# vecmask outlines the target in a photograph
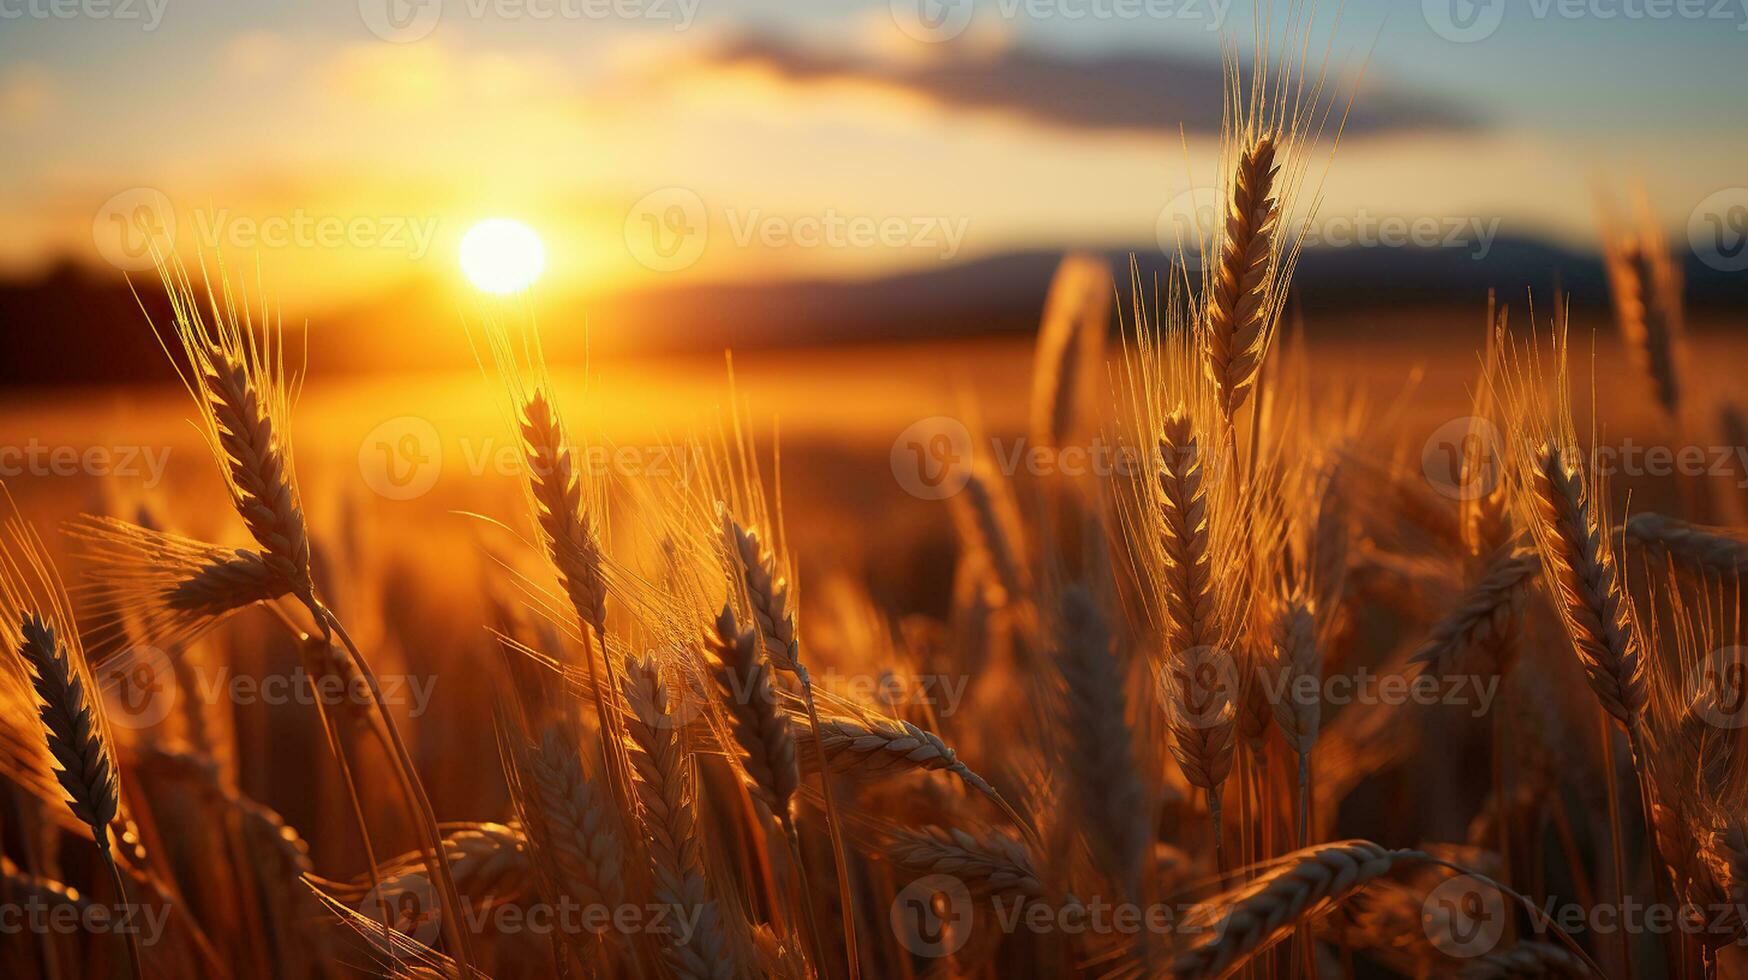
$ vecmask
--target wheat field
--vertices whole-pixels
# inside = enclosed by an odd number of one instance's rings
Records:
[[[1035,342],[667,364],[548,369],[529,307],[508,301],[469,319],[479,372],[408,392],[338,395],[304,372],[261,293],[222,264],[163,262],[171,320],[152,324],[187,390],[176,405],[11,407],[50,443],[57,423],[167,450],[151,480],[104,479],[83,500],[22,484],[10,491],[0,575],[1,964],[15,977],[1002,977],[1741,976],[1748,925],[1748,762],[1739,575],[1748,564],[1748,448],[1729,342],[1690,329],[1671,247],[1646,224],[1606,224],[1613,324],[1572,315],[1563,296],[1499,296],[1419,340],[1312,343],[1289,301],[1332,99],[1282,97],[1265,78],[1230,94],[1220,201],[1199,265],[1156,278],[1071,254],[1053,280]],[[359,433],[372,397],[445,434],[449,466],[415,493],[400,476],[412,422]],[[786,382],[778,412],[760,390]]]

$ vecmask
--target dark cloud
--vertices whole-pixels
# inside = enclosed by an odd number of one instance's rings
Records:
[[[919,62],[889,62],[805,47],[777,37],[756,34],[727,41],[703,53],[705,65],[764,67],[793,82],[862,81],[916,93],[947,107],[1008,112],[1037,123],[1083,130],[1168,132],[1215,133],[1220,129],[1224,77],[1219,61],[1164,53],[1111,53],[1078,58],[1020,46],[991,50],[963,45],[942,45],[939,57]],[[1475,128],[1477,119],[1453,105],[1427,95],[1370,84],[1357,100],[1346,124],[1349,135],[1412,129],[1443,130]],[[1337,105],[1330,119],[1339,118],[1342,106]]]

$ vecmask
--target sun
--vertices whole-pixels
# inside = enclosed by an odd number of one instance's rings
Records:
[[[545,251],[539,236],[526,224],[507,218],[494,218],[478,222],[466,232],[461,241],[459,255],[461,267],[468,280],[479,289],[492,293],[507,294],[527,289],[539,276],[545,265]]]

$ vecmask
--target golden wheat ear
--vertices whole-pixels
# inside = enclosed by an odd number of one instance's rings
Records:
[[[1251,140],[1239,154],[1225,208],[1219,256],[1206,299],[1203,340],[1208,374],[1218,391],[1222,412],[1230,421],[1246,399],[1260,367],[1278,311],[1278,303],[1272,296],[1271,267],[1277,257],[1280,210],[1274,191],[1277,145],[1273,135],[1264,134]]]
[[[109,828],[119,810],[119,782],[113,754],[88,687],[70,659],[69,651],[52,626],[33,612],[26,615],[20,627],[22,641],[17,652],[28,667],[40,701],[39,716],[49,748],[59,767],[58,778],[69,797],[68,804],[75,816],[89,826],[100,849],[109,850]]]
[[[290,591],[307,604],[314,601],[310,540],[295,475],[289,432],[289,410],[297,380],[286,377],[280,328],[263,307],[259,326],[248,306],[248,296],[234,293],[229,282],[207,283],[204,303],[181,268],[166,266],[159,269],[172,306],[174,334],[183,359],[171,358],[199,411],[201,428],[223,476],[237,512],[262,550],[262,557],[276,577],[290,584]]]

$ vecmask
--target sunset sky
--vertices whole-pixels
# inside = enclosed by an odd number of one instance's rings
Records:
[[[538,230],[548,251],[546,284],[583,292],[674,281],[865,275],[1028,248],[1144,246],[1157,240],[1161,209],[1211,176],[1211,144],[1218,125],[1220,40],[1247,56],[1254,46],[1250,3],[1179,0],[919,0],[951,38],[932,40],[913,0],[803,5],[756,0],[365,0],[325,4],[144,0],[6,0],[0,7],[1,275],[28,275],[64,254],[101,265],[105,223],[146,197],[173,203],[177,245],[256,255],[313,301],[343,302],[411,280],[458,283],[457,243],[478,219],[511,216]],[[1739,73],[1748,51],[1748,13],[1734,2],[1652,19],[1641,0],[1506,3],[1502,22],[1486,1],[1348,0],[1334,33],[1336,3],[1324,3],[1311,38],[1314,63],[1327,43],[1342,92],[1371,60],[1338,156],[1323,182],[1325,216],[1499,222],[1497,234],[1588,244],[1599,185],[1624,194],[1640,181],[1678,242],[1701,199],[1748,181],[1748,120]]]

